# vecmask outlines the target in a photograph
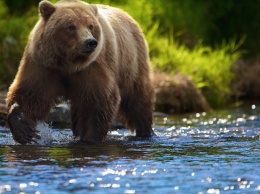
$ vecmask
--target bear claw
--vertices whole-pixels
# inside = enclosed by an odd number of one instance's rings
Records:
[[[17,142],[21,144],[25,144],[29,143],[36,142],[37,139],[40,139],[39,131],[35,129],[36,123],[30,119],[26,118],[22,112],[20,111],[18,107],[14,107],[8,117],[8,121],[13,137],[13,139]]]

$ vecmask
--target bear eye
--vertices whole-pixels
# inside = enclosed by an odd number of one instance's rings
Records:
[[[68,28],[69,30],[74,31],[78,28],[74,25],[70,25]]]
[[[94,26],[91,24],[90,26],[89,24],[89,29],[92,30],[93,30]]]

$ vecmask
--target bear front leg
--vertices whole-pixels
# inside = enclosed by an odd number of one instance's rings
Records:
[[[49,113],[51,107],[54,103],[53,97],[49,99],[42,93],[37,93],[36,91],[26,92],[22,92],[19,90],[11,90],[8,95],[7,101],[8,103],[8,123],[13,136],[13,139],[17,142],[23,144],[31,143],[40,138],[40,137],[36,128],[37,121],[44,121]],[[14,97],[13,100],[9,98]]]
[[[80,141],[84,143],[87,142],[100,142],[104,140],[106,136],[117,111],[120,97],[117,91],[112,94],[108,95],[104,95],[95,93],[94,95],[90,94],[87,95],[83,102],[80,103],[78,99],[76,100],[72,100],[71,102],[72,130],[74,135],[80,137]]]
[[[55,103],[54,96],[51,97],[41,92],[39,93],[36,91],[26,92],[22,92],[18,90],[15,90],[14,93],[8,93],[8,97],[12,96],[16,97],[10,101],[7,97],[8,107],[8,123],[13,136],[13,139],[17,142],[23,144],[31,143],[40,138],[39,133],[36,128],[37,121],[45,121],[49,112],[51,108]],[[48,90],[43,89],[44,92]]]
[[[46,118],[52,106],[55,104],[55,100],[59,94],[61,90],[59,78],[55,73],[50,73],[50,71],[44,68],[41,68],[37,65],[28,63],[24,64],[22,63],[20,68],[13,83],[9,89],[8,95],[6,100],[8,109],[8,122],[11,131],[13,135],[13,139],[17,142],[23,144],[30,143],[40,138],[37,130],[35,129],[37,121],[44,121]]]
[[[12,135],[14,140],[19,143],[24,144],[30,143],[36,139],[40,139],[40,135],[39,137],[38,132],[35,128],[36,126],[36,122],[31,119],[27,118],[21,111],[18,105],[13,105],[9,114],[8,115],[8,121]]]

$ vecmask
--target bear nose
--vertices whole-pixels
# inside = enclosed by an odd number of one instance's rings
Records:
[[[97,46],[97,40],[94,38],[90,38],[92,39],[87,39],[85,42],[85,44],[87,48],[92,50],[96,48]]]

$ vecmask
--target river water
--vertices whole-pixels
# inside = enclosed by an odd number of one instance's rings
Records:
[[[110,132],[105,142],[92,145],[83,145],[75,144],[70,129],[50,129],[48,125],[42,123],[37,126],[41,133],[42,139],[33,145],[16,145],[13,141],[9,129],[0,127],[0,193],[123,193],[127,194],[142,193],[156,193],[160,194],[181,193],[196,193],[200,194],[213,193],[260,193],[260,107],[256,105],[246,105],[242,108],[235,108],[207,113],[200,113],[176,116],[158,115],[154,118],[154,130],[157,136],[150,140],[137,140],[126,128]]]

